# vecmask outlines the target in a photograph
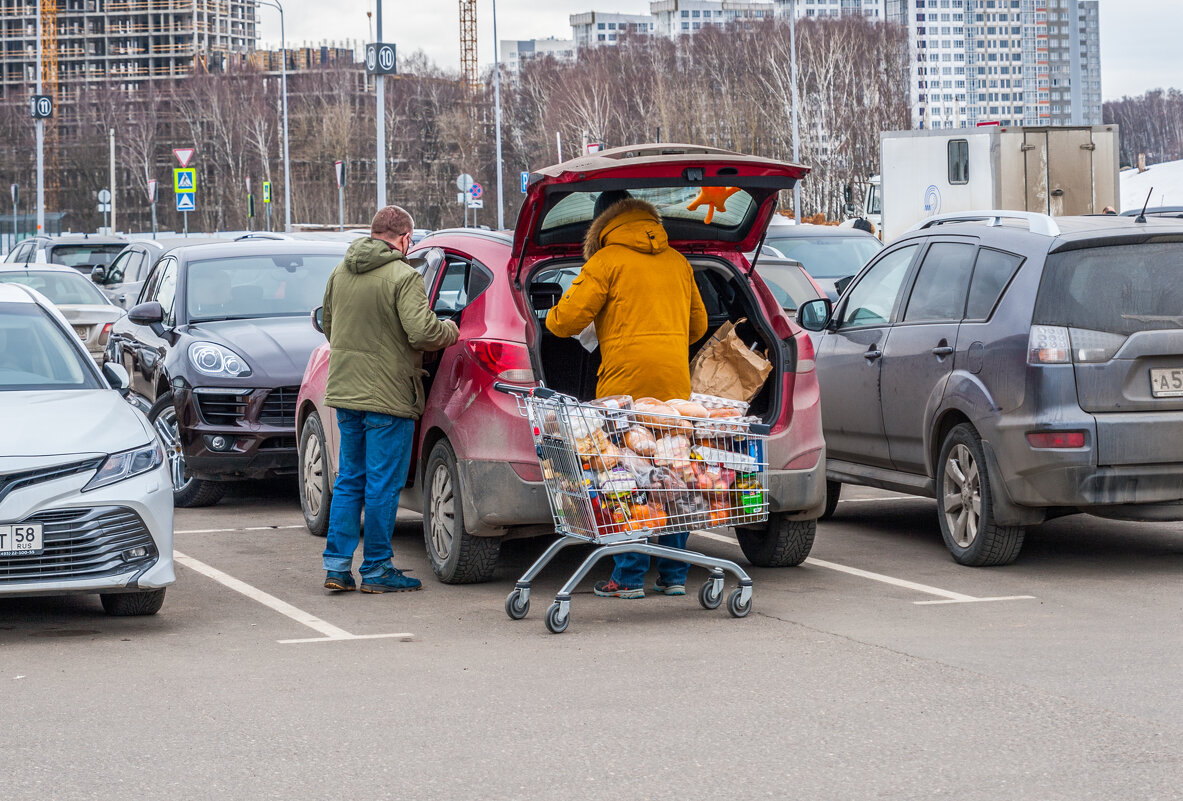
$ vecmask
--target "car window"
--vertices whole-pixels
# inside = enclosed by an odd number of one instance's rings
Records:
[[[1017,255],[986,248],[981,248],[978,253],[971,283],[965,317],[972,320],[985,319],[989,317],[1002,293],[1024,259]]]
[[[432,307],[435,312],[442,314],[451,314],[462,310],[474,299],[490,285],[492,279],[480,267],[458,257],[449,256],[438,285]]]
[[[976,245],[964,243],[938,242],[930,246],[919,269],[904,317],[904,322],[961,320],[963,314],[974,262]]]
[[[774,248],[786,257],[800,262],[812,277],[832,279],[856,275],[882,248],[882,243],[874,237],[867,235],[840,236],[836,235],[816,236],[786,235],[776,231],[769,231],[764,244]]]
[[[48,300],[56,305],[109,305],[107,299],[88,278],[78,273],[37,270],[0,272],[0,283],[16,283],[31,287],[45,296]]]
[[[175,260],[170,260],[164,266],[151,299],[160,303],[163,311],[164,323],[170,326],[174,321],[174,313],[177,279],[177,265]]]
[[[781,307],[787,310],[796,310],[803,302],[821,297],[800,265],[762,261],[758,263],[757,272],[767,285]]]
[[[186,301],[189,322],[207,320],[248,319],[282,316],[305,316],[322,303],[329,275],[341,260],[339,254],[286,252],[272,255],[247,255],[188,262],[186,273]]]
[[[858,326],[884,325],[890,322],[892,312],[911,263],[919,246],[914,244],[902,247],[887,254],[871,266],[854,287],[850,289],[843,307],[839,328],[846,328]]]
[[[115,284],[120,283],[126,280],[134,280],[134,274],[129,269],[133,263],[132,258],[135,253],[134,251],[126,251],[121,254],[112,262],[107,274],[107,278],[104,284]]]
[[[69,341],[67,332],[52,320],[47,312],[38,305],[29,303],[0,303],[0,391],[24,391],[48,389],[98,389],[102,388],[85,355]]]
[[[715,190],[725,202],[710,207],[702,199],[702,186],[641,188],[629,187],[629,196],[648,202],[657,208],[663,220],[682,219],[705,223],[709,215],[711,227],[728,229],[736,227],[745,220],[755,201],[747,191],[735,188]],[[588,225],[595,216],[594,209],[601,192],[572,192],[564,197],[547,211],[540,230],[547,231],[573,225]]]
[[[94,245],[79,244],[81,245],[58,245],[52,249],[50,262],[78,268],[97,265],[108,265],[125,246],[121,244]]]

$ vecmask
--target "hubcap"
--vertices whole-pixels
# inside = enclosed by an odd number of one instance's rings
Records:
[[[945,464],[945,472],[942,490],[943,496],[943,508],[947,526],[956,545],[967,549],[974,541],[978,533],[981,511],[981,498],[980,475],[977,463],[968,447],[959,443],[950,451]]]
[[[319,514],[323,501],[323,490],[324,470],[323,451],[318,437],[312,436],[307,438],[302,463],[303,482],[305,503],[309,514],[314,517]]]
[[[154,422],[154,427],[162,440],[169,463],[170,471],[174,492],[179,492],[185,489],[192,479],[185,476],[185,466],[184,457],[181,445],[175,407],[169,406],[162,410]]]
[[[450,472],[445,464],[439,464],[436,469],[432,478],[430,511],[431,515],[431,536],[432,546],[438,558],[442,561],[448,558],[452,549],[455,529],[453,485]]]

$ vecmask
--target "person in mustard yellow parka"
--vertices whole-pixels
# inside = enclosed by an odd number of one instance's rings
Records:
[[[584,240],[585,265],[560,302],[549,311],[546,326],[556,337],[576,337],[593,321],[602,356],[596,391],[599,397],[621,394],[665,400],[690,397],[689,346],[707,334],[708,318],[688,260],[670,246],[657,208],[624,192],[605,192],[597,199],[595,217]],[[617,555],[612,579],[595,584],[595,594],[605,597],[644,598],[644,578],[649,566],[649,556],[639,554]],[[657,592],[684,596],[688,564],[658,558]],[[660,535],[658,543],[684,549],[689,533]]]

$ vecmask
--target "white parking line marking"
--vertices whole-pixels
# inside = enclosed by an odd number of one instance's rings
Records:
[[[388,638],[397,638],[409,641],[414,635],[410,633],[398,633],[374,635],[355,635],[348,632],[219,570],[184,554],[174,551],[174,561],[206,576],[239,593],[283,615],[324,635],[320,638],[281,640],[276,641],[282,644],[312,642]]]
[[[954,592],[918,583],[810,557],[804,561],[808,564],[848,574],[939,597],[943,599],[939,601],[913,601],[918,605],[948,604],[955,603],[978,603],[992,601],[1031,599],[1035,597],[1027,595],[981,598]],[[692,534],[732,545],[739,545],[734,539],[722,535],[704,531],[694,531]]]
[[[302,525],[283,525],[279,526],[265,526],[230,528],[221,528],[194,530],[180,530],[174,531],[174,534],[196,534],[247,531],[282,530],[287,529],[306,528]]]

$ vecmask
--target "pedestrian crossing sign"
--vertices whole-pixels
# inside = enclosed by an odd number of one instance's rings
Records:
[[[269,181],[263,183],[263,203],[271,203],[271,184]]]
[[[195,196],[192,192],[176,193],[176,210],[180,212],[195,211]]]
[[[174,191],[177,193],[191,193],[195,191],[195,187],[196,181],[194,168],[174,168]]]

